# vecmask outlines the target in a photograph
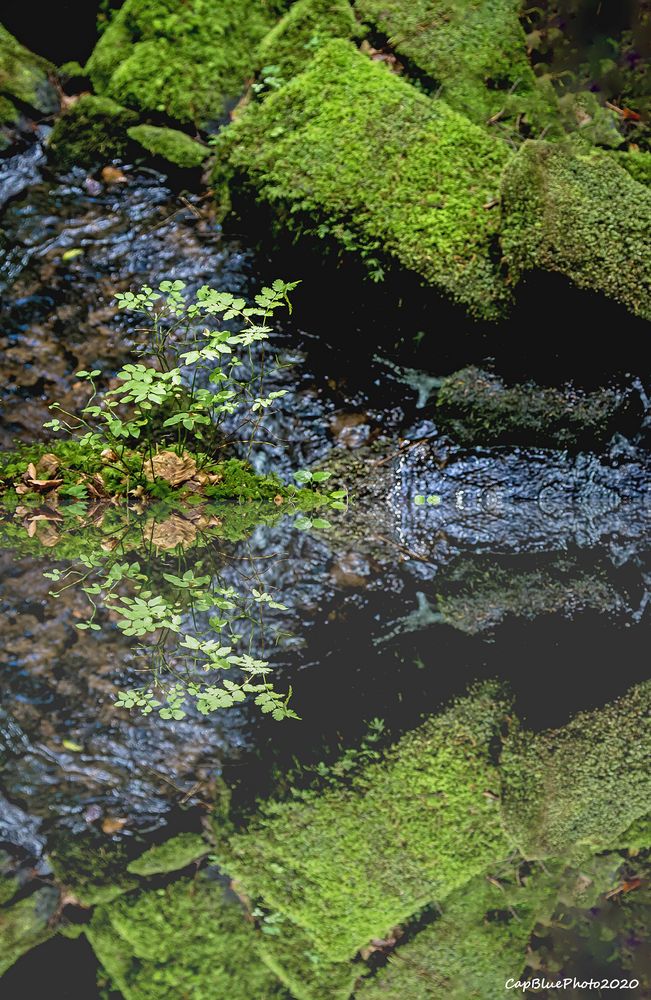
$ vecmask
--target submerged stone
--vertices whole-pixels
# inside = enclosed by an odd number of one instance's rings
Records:
[[[562,388],[544,387],[527,382],[507,387],[497,376],[472,366],[454,373],[443,379],[437,396],[436,423],[461,444],[519,443],[533,445],[550,443],[557,447],[569,447],[587,439],[590,444],[608,439],[635,406],[631,392],[604,388],[589,393],[568,385]],[[638,418],[642,415],[641,401],[637,397]]]
[[[175,129],[155,127],[148,125],[138,125],[128,129],[127,135],[153,156],[158,156],[182,168],[198,168],[210,153],[207,148],[184,133]]]
[[[515,280],[526,271],[537,269],[559,272],[580,287],[600,292],[620,302],[641,317],[651,320],[651,191],[637,182],[606,153],[567,143],[557,144],[541,141],[527,141],[509,161],[504,172],[502,186],[503,222],[501,240],[505,258]]]
[[[204,123],[222,117],[224,100],[236,98],[253,72],[255,47],[276,19],[275,4],[257,0],[245,5],[238,0],[192,0],[181,4],[173,0],[128,0],[112,17],[89,59],[86,68],[96,90],[142,113],[161,113],[180,122]]]
[[[373,271],[386,255],[464,305],[475,315],[494,318],[501,313],[508,295],[493,257],[500,216],[492,208],[509,149],[441,101],[431,100],[383,66],[362,55],[351,43],[337,39],[326,44],[303,73],[258,104],[251,105],[221,134],[218,146],[223,161],[216,169],[217,181],[226,173],[243,179],[259,198],[271,204],[291,229],[333,237],[344,249],[360,253]]]
[[[258,61],[262,67],[273,66],[285,82],[302,69],[324,43],[332,38],[353,39],[360,33],[360,27],[348,0],[297,0],[282,19],[271,30],[261,42],[258,51]]]
[[[499,858],[506,856],[509,849],[501,828],[495,800],[485,793],[498,787],[499,777],[490,750],[509,710],[493,686],[487,685],[403,737],[380,761],[363,765],[350,787],[327,789],[321,794],[307,792],[298,800],[272,804],[249,828],[218,850],[217,857],[248,895],[262,898],[265,905],[300,927],[313,943],[315,951],[334,961],[346,961],[375,937],[381,937],[429,902],[442,899]]]
[[[55,166],[60,169],[66,170],[76,165],[86,167],[95,166],[123,156],[128,145],[127,128],[136,122],[136,115],[108,98],[83,94],[56,123],[49,138],[48,147]]]
[[[13,124],[19,108],[23,105],[46,116],[58,111],[60,103],[56,89],[52,81],[56,73],[55,67],[46,60],[34,54],[22,45],[0,24],[0,95],[3,99],[0,105],[0,124]]]

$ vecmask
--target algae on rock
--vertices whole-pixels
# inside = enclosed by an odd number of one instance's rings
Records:
[[[193,0],[180,4],[172,0],[128,0],[112,17],[89,59],[86,68],[96,91],[144,114],[161,114],[181,122],[205,123],[222,118],[225,100],[236,98],[253,72],[256,46],[274,22],[277,12],[275,4],[259,0],[244,5],[238,0]]]
[[[578,286],[600,292],[620,302],[637,315],[651,320],[651,191],[637,182],[607,153],[569,142],[556,144],[543,141],[527,141],[506,165],[502,183],[502,245],[513,279],[532,269],[555,271],[564,275]]]
[[[303,73],[258,104],[251,104],[220,136],[216,147],[222,158],[215,171],[217,181],[229,174],[247,182],[260,199],[274,205],[291,229],[332,236],[346,249],[357,251],[375,266],[385,254],[466,306],[473,315],[496,318],[509,297],[494,257],[500,214],[493,207],[508,147],[440,101],[432,100],[379,64],[371,61],[347,41],[336,39],[326,44]]]
[[[109,98],[87,94],[80,97],[57,121],[49,137],[48,148],[56,166],[60,169],[66,170],[76,165],[88,167],[109,162],[124,155],[128,144],[127,129],[137,121],[135,113],[121,106]]]
[[[367,765],[347,788],[330,788],[321,793],[305,792],[298,800],[271,804],[245,833],[238,834],[216,851],[221,865],[236,878],[243,891],[301,928],[313,943],[314,951],[336,962],[351,958],[374,937],[381,937],[431,901],[440,900],[510,851],[503,833],[495,798],[499,784],[499,773],[492,759],[492,745],[509,710],[494,686],[487,684],[404,737],[377,762]]]
[[[362,32],[348,0],[296,0],[285,15],[262,40],[258,49],[258,61],[261,66],[270,65],[277,67],[281,78],[286,81],[303,69],[305,65],[325,42],[333,38],[353,39]]]
[[[182,168],[198,168],[209,154],[209,150],[203,145],[184,133],[178,130],[147,125],[136,125],[127,130],[128,137],[137,143],[153,156],[159,156],[171,163]]]

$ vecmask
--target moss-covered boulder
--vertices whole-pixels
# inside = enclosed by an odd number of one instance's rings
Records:
[[[569,143],[556,144],[543,141],[527,141],[507,164],[502,180],[502,247],[514,280],[532,268],[562,273],[578,286],[600,292],[620,302],[642,318],[651,319],[651,191],[637,182],[606,153]]]
[[[523,444],[549,444],[565,448],[582,442],[606,441],[616,428],[623,426],[635,405],[631,393],[603,387],[590,393],[571,386],[559,388],[526,383],[508,386],[498,377],[471,365],[443,379],[437,396],[436,417],[438,425],[462,444],[479,445],[498,443]],[[642,408],[638,398],[639,417],[642,418]]]
[[[46,940],[56,932],[50,921],[55,913],[59,900],[59,891],[49,886],[42,886],[30,895],[11,904],[0,908],[0,977],[4,974],[21,956]]]
[[[576,848],[603,849],[648,811],[651,792],[651,682],[634,688],[623,698],[599,710],[579,714],[562,729],[538,733],[520,732],[507,741],[502,757],[503,811],[505,826],[526,857],[539,858],[564,854]]]
[[[651,187],[651,152],[639,150],[635,150],[625,151],[617,150],[611,152],[611,157],[633,177],[637,182]]]
[[[55,67],[46,60],[34,54],[22,45],[0,24],[0,124],[13,124],[21,107],[46,115],[57,112],[60,104],[56,89],[52,82],[56,74]]]
[[[225,100],[237,97],[254,70],[256,46],[277,18],[277,5],[267,0],[255,0],[245,5],[238,0],[189,0],[183,3],[172,0],[128,0],[112,17],[89,59],[86,68],[96,91],[140,112],[148,114],[160,113],[180,122],[204,123],[222,117]]]
[[[130,139],[137,143],[148,153],[152,156],[161,158],[181,168],[198,168],[209,154],[209,150],[203,145],[184,133],[175,129],[156,127],[148,125],[137,125],[128,129],[127,133]]]
[[[333,38],[353,39],[362,32],[348,0],[297,0],[285,15],[261,41],[258,51],[258,61],[261,67],[274,65],[282,79],[288,80],[302,69],[325,42]]]
[[[237,902],[226,899],[222,885],[205,877],[194,880],[180,880],[163,889],[139,891],[95,910],[87,932],[88,939],[111,982],[126,1000],[159,1000],[166,998],[186,997],[192,1000],[258,1000],[289,1000],[287,992],[255,953],[255,933]]]
[[[191,833],[182,833],[158,845],[153,846],[127,865],[127,872],[141,876],[147,876],[175,871],[184,868],[193,862],[199,860],[207,854],[209,850],[208,846],[201,836]]]
[[[127,867],[130,857],[122,840],[112,840],[90,829],[87,834],[72,836],[65,830],[51,837],[48,846],[49,860],[58,883],[64,886],[82,905],[89,906],[113,900],[136,886],[138,880],[127,873]]]
[[[349,787],[305,794],[300,800],[271,805],[248,829],[217,849],[217,857],[246,893],[301,928],[313,943],[315,952],[337,962],[351,958],[374,937],[381,937],[430,901],[442,899],[510,850],[501,828],[495,797],[499,776],[491,755],[492,745],[508,711],[492,686],[486,686],[402,738],[382,759],[365,767]]]
[[[547,869],[535,869],[523,878],[513,871],[495,878],[476,877],[470,883],[451,895],[443,905],[441,915],[390,956],[388,964],[374,977],[364,982],[356,995],[361,1000],[469,1000],[501,1000],[505,993],[504,984],[509,977],[517,977],[526,965],[529,938],[537,921],[550,915],[555,908],[558,889],[558,874]]]
[[[531,125],[548,126],[556,100],[551,90],[541,88],[535,77],[527,55],[525,35],[519,19],[521,7],[519,0],[410,0],[357,0],[356,11],[388,36],[390,45],[441,86],[444,99],[453,107],[477,123],[485,125],[495,118],[500,122],[517,114],[524,114]]]
[[[124,156],[128,145],[127,129],[137,121],[135,113],[117,104],[109,98],[83,94],[56,123],[49,138],[48,144],[50,155],[56,167],[65,170],[75,166],[92,167]]]
[[[276,913],[272,913],[263,918],[256,942],[256,951],[265,964],[288,990],[294,1000],[349,1000],[356,987],[368,970],[362,963],[350,961],[333,961],[325,954],[315,951],[313,942],[307,934],[287,919]]]
[[[500,214],[493,209],[500,174],[508,155],[507,147],[440,101],[431,100],[383,66],[362,55],[351,43],[338,39],[327,43],[301,75],[247,110],[221,134],[218,146],[222,161],[215,170],[217,182],[227,173],[235,174],[261,198],[272,205],[290,227],[333,237],[345,248],[359,252],[375,267],[385,255],[467,306],[472,314],[493,318],[499,314],[507,296],[494,256]]]

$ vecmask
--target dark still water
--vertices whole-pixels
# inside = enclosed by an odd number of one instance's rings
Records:
[[[546,349],[523,343],[523,319],[545,289],[531,281],[510,323],[489,333],[420,293],[404,301],[339,273],[308,249],[287,248],[271,259],[253,232],[222,232],[205,197],[177,194],[156,174],[126,170],[120,183],[103,184],[78,172],[61,181],[45,178],[35,145],[6,169],[13,185],[3,212],[2,447],[55,441],[43,428],[53,399],[73,413],[88,397],[78,369],[99,369],[102,392],[139,339],[138,321],[116,309],[114,294],[169,278],[251,297],[267,280],[301,280],[292,317],[279,324],[272,343],[284,363],[270,387],[287,390],[269,425],[274,436],[251,454],[256,469],[290,481],[294,471],[325,464],[353,499],[348,511],[332,513],[330,528],[300,526],[278,506],[257,521],[235,502],[215,520],[174,510],[106,510],[69,528],[32,510],[7,510],[1,525],[0,867],[0,997],[36,996],[45,975],[58,984],[55,996],[101,1000],[350,1000],[439,998],[491,1000],[520,993],[505,982],[542,979],[535,996],[559,995],[549,984],[568,977],[563,996],[651,996],[651,794],[650,573],[651,472],[647,446],[648,359],[636,325],[619,314],[621,370],[590,350],[580,363],[563,359],[564,310],[581,306],[596,318],[601,305],[559,287],[555,304],[563,330],[551,329]],[[440,426],[436,398],[443,377],[472,363],[512,386],[532,380],[581,392],[603,385],[631,394],[626,419],[573,448],[535,439],[476,446]],[[256,689],[219,706],[215,678],[236,689],[248,669],[252,687],[270,677],[296,718],[275,719]],[[122,599],[145,602],[156,621],[176,624],[128,631]],[[216,639],[240,658],[215,666]]]

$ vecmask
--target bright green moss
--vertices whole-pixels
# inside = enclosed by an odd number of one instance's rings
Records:
[[[59,108],[59,100],[51,79],[56,72],[55,67],[46,60],[32,53],[22,45],[0,24],[0,94],[18,101],[43,114],[54,114]]]
[[[200,143],[192,139],[184,133],[174,129],[162,128],[146,125],[140,125],[128,129],[128,136],[153,156],[159,156],[172,163],[182,168],[194,168],[199,167],[209,154],[209,150]]]
[[[245,177],[260,198],[274,205],[289,226],[335,237],[343,247],[360,253],[372,262],[385,254],[464,304],[475,314],[495,318],[507,296],[492,254],[499,223],[499,211],[492,207],[499,183],[498,176],[508,155],[506,147],[440,101],[432,101],[380,64],[371,61],[348,42],[334,39],[320,51],[305,72],[257,105],[251,106],[222,133],[218,147],[228,164],[218,166],[217,173],[229,170]]]
[[[136,115],[108,98],[83,95],[56,123],[49,138],[48,146],[56,167],[66,170],[76,165],[88,167],[109,162],[124,155],[127,147],[127,128],[136,122]]]
[[[532,125],[546,124],[554,103],[553,95],[545,93],[538,86],[527,56],[525,37],[519,20],[520,0],[427,0],[357,0],[356,8],[360,15],[385,33],[394,49],[409,59],[421,70],[441,85],[443,97],[451,106],[479,124],[485,124],[496,115],[500,121],[523,113]]]
[[[296,801],[268,805],[248,831],[235,836],[217,852],[221,863],[251,897],[261,897],[266,906],[299,926],[313,942],[314,951],[336,962],[350,958],[374,937],[381,937],[428,902],[441,899],[508,852],[495,801],[488,793],[495,793],[500,779],[491,758],[491,745],[508,711],[492,686],[486,686],[402,738],[382,759],[367,766],[344,788],[326,789],[321,795],[309,792]]]
[[[127,872],[141,876],[145,876],[176,871],[183,868],[206,855],[209,849],[202,837],[197,834],[189,833],[183,833],[170,839],[159,845],[153,846],[127,865]]]
[[[261,67],[268,65],[277,66],[281,78],[287,80],[300,71],[325,42],[332,38],[353,39],[360,33],[360,28],[348,0],[297,0],[290,8],[288,12],[263,39],[258,50],[258,61]]]
[[[96,910],[87,932],[95,953],[114,984],[126,1000],[158,1000],[184,997],[193,1000],[285,1000],[287,993],[255,953],[255,933],[237,903],[227,900],[221,883],[201,877],[195,880],[181,880],[163,889],[138,892]]]
[[[348,1000],[358,983],[367,972],[363,964],[349,961],[333,962],[325,955],[316,951],[308,936],[287,919],[275,920],[272,914],[271,923],[262,922],[262,928],[271,926],[273,935],[262,930],[258,933],[256,950],[262,960],[279,980],[289,991],[294,1000]]]
[[[582,845],[594,850],[603,849],[648,811],[651,798],[651,682],[634,687],[625,697],[599,710],[579,714],[561,730],[536,733],[520,732],[507,741],[502,757],[504,825],[527,858],[539,858],[563,854]]]
[[[356,995],[361,1000],[464,1000],[502,1000],[505,994],[504,983],[510,977],[518,977],[527,963],[527,946],[532,930],[539,919],[548,917],[555,908],[559,877],[548,870],[539,869],[519,881],[514,874],[490,879],[483,875],[475,878],[444,901],[441,915],[390,956],[388,965],[373,978],[366,981]]]
[[[636,181],[647,186],[651,186],[651,152],[645,151],[619,151],[614,151],[610,154],[620,166],[624,168],[631,176]]]
[[[596,290],[615,299],[643,318],[651,319],[651,258],[649,244],[651,225],[651,191],[639,184],[606,153],[573,145],[527,141],[505,167],[502,186],[502,246],[514,280],[530,268],[560,272],[580,287]]]
[[[202,123],[222,117],[224,101],[237,96],[253,71],[255,47],[274,22],[276,12],[274,3],[257,0],[245,5],[238,0],[189,0],[181,4],[174,0],[126,0],[100,38],[85,68],[96,90],[143,113],[162,113],[180,122]]]

